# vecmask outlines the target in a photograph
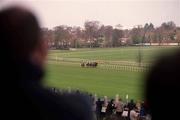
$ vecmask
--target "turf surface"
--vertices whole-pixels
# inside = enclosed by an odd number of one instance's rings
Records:
[[[144,100],[143,94],[145,85],[145,81],[144,77],[146,72],[135,72],[122,70],[108,69],[101,69],[100,65],[96,68],[81,68],[80,65],[81,60],[99,60],[112,62],[121,61],[134,62],[135,64],[138,60],[139,51],[141,52],[142,62],[146,63],[147,62],[151,62],[158,58],[162,53],[167,54],[171,54],[176,47],[145,47],[141,48],[137,47],[126,47],[122,48],[108,48],[86,49],[78,49],[74,51],[57,50],[53,50],[49,51],[49,58],[54,58],[59,57],[64,59],[60,61],[53,61],[49,60],[47,66],[47,74],[45,78],[45,85],[52,87],[58,87],[56,88],[66,89],[70,88],[73,89],[77,89],[89,92],[93,94],[96,94],[101,97],[105,95],[112,98],[118,93],[124,100],[127,93],[130,99],[132,98],[136,100]],[[66,59],[72,59],[72,61],[66,61]]]

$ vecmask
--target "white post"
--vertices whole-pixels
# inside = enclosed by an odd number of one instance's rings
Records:
[[[129,97],[127,93],[126,97],[126,101],[128,104],[128,99]]]
[[[56,54],[56,62],[58,62],[58,58]]]
[[[71,93],[71,87],[68,87],[68,93]]]

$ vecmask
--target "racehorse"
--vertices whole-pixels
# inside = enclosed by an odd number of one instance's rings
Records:
[[[85,63],[83,63],[85,62],[81,63],[81,67],[85,67]]]
[[[84,65],[86,65],[86,67],[97,67],[98,63],[96,62],[88,62]]]

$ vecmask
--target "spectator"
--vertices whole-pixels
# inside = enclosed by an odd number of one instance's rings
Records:
[[[121,99],[119,99],[118,102],[116,102],[115,106],[116,110],[116,115],[119,117],[121,117],[123,110],[123,103]]]
[[[128,117],[130,120],[130,112],[135,106],[134,100],[132,99],[131,99],[127,106],[128,108]]]
[[[114,99],[111,99],[111,100],[108,104],[106,112],[107,114],[107,116],[111,116],[113,113],[115,108]]]
[[[96,107],[97,109],[96,102],[97,102],[96,93],[93,97],[92,95],[92,107],[93,115],[94,117],[92,118],[97,119],[96,112]]]
[[[137,112],[137,108],[135,106],[130,112],[130,120],[138,120],[139,113]]]
[[[10,7],[0,11],[0,25],[1,55],[2,58],[0,63],[1,65],[1,80],[1,88],[6,87],[1,98],[3,104],[5,108],[1,107],[3,113],[1,117],[3,119],[11,119],[12,116],[14,120],[15,119],[20,119],[27,120],[25,119],[50,120],[91,120],[92,116],[90,104],[89,99],[85,95],[75,94],[71,94],[57,95],[53,94],[51,90],[47,90],[41,85],[42,79],[44,75],[44,65],[47,52],[46,42],[42,39],[41,34],[40,28],[36,18],[33,13],[23,8],[19,7],[14,7]]]
[[[103,104],[101,100],[100,99],[99,97],[96,103],[96,114],[97,120],[100,120],[101,118],[101,114],[102,104]]]
[[[107,108],[108,104],[108,100],[107,96],[104,96],[104,99],[101,110],[101,116],[103,120],[106,116]]]
[[[178,53],[173,53],[175,54],[165,56],[159,59],[153,67],[147,77],[146,97],[147,98],[150,109],[152,116],[152,120],[173,120],[178,119],[179,110],[178,110],[180,106],[179,87],[180,89],[180,52],[176,52]]]
[[[124,108],[122,115],[122,116],[124,120],[129,120],[128,116],[128,112],[129,108],[126,106],[128,105],[124,105],[124,106],[123,110]]]
[[[134,100],[132,98],[128,104],[129,111],[130,110],[132,110],[135,106]]]
[[[146,111],[145,107],[144,102],[142,102],[140,108],[140,118],[141,120],[145,120],[146,115]]]

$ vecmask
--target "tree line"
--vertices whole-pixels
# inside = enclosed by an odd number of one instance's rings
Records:
[[[162,23],[160,27],[156,27],[151,23],[146,23],[144,26],[140,25],[135,26],[131,29],[122,29],[122,26],[119,24],[114,27],[110,25],[106,25],[102,24],[98,21],[86,21],[83,28],[75,26],[73,27],[65,25],[61,25],[57,26],[52,29],[45,28],[41,28],[41,29],[44,39],[48,41],[48,44],[49,48],[61,49],[78,48],[86,47],[90,48],[99,47],[116,47],[132,45],[136,45],[146,43],[159,43],[159,45],[162,43],[178,43],[180,46],[180,27],[176,26],[176,24],[172,21]]]

